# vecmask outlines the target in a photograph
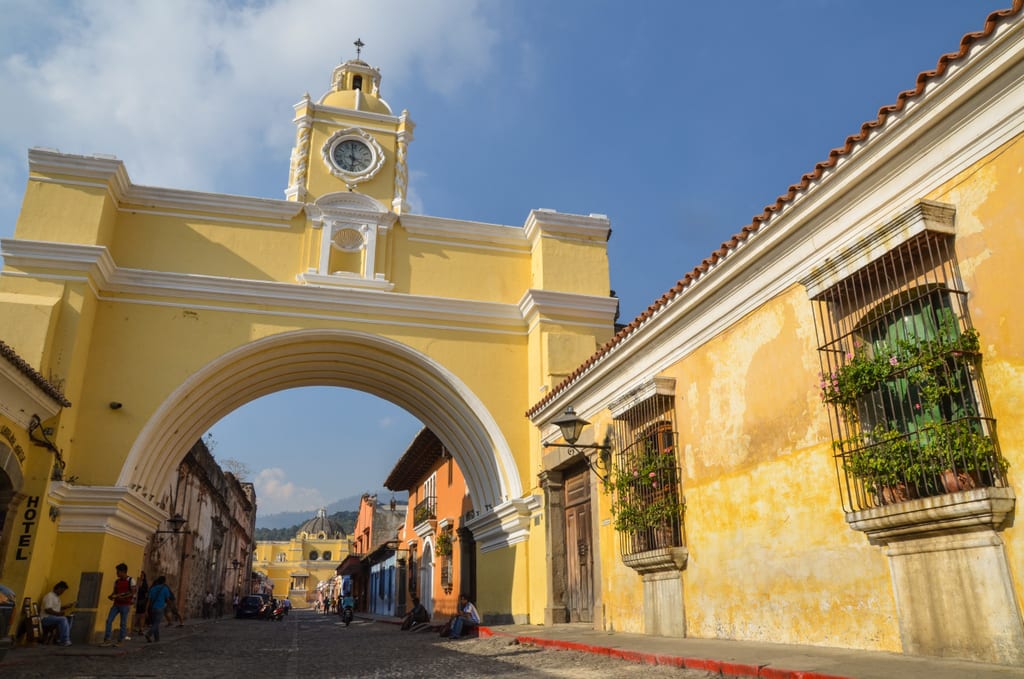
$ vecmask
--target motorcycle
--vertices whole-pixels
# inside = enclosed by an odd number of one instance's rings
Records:
[[[341,613],[341,619],[345,626],[349,626],[353,619],[353,606],[351,602],[344,602]]]

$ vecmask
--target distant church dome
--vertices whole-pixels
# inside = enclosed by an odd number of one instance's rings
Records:
[[[320,508],[317,512],[316,516],[308,520],[299,527],[296,536],[298,538],[325,539],[341,539],[346,536],[340,524],[328,518],[325,508]]]

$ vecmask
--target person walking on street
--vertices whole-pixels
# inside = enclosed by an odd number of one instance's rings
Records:
[[[150,629],[144,634],[147,642],[160,641],[160,624],[169,602],[173,602],[174,596],[167,584],[165,576],[159,576],[155,581],[148,594],[148,612],[151,624]]]
[[[128,576],[128,567],[124,562],[116,565],[116,576],[111,593],[108,597],[112,604],[107,617],[102,645],[107,646],[112,645],[112,625],[115,618],[120,615],[119,642],[130,640],[129,627],[136,590],[136,582]]]
[[[146,612],[148,604],[148,596],[149,586],[145,571],[140,571],[136,592],[135,617],[133,627],[133,633],[136,635],[142,635],[147,625],[146,616]]]
[[[203,601],[202,608],[202,619],[208,619],[211,617],[213,605],[215,600],[214,596],[211,591],[208,590]]]

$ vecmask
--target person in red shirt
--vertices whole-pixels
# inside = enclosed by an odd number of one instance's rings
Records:
[[[106,622],[103,645],[112,645],[111,635],[112,625],[115,617],[120,616],[120,632],[119,641],[127,641],[131,639],[128,633],[136,589],[135,581],[128,576],[128,565],[121,563],[116,566],[117,577],[114,582],[113,589],[108,598],[112,603]]]

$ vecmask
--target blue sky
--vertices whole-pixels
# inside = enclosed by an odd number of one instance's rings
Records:
[[[396,112],[408,109],[418,128],[409,152],[410,202],[417,213],[520,226],[534,207],[611,217],[611,283],[621,299],[623,321],[628,322],[868,120],[959,44],[964,33],[980,30],[989,12],[1009,6],[1012,0],[741,0],[725,3],[660,0],[374,0],[272,0],[220,2],[0,0],[0,238],[11,237],[25,185],[28,147],[41,146],[80,154],[107,153],[123,160],[134,183],[274,198],[283,198],[294,131],[292,107],[306,91],[316,99],[326,91],[333,66],[354,56],[353,40],[364,40],[363,59],[383,70],[382,94]],[[420,425],[401,409],[359,392],[336,389],[282,391],[240,409],[213,428],[217,458],[236,458],[251,467],[262,513],[309,508],[378,487]]]

